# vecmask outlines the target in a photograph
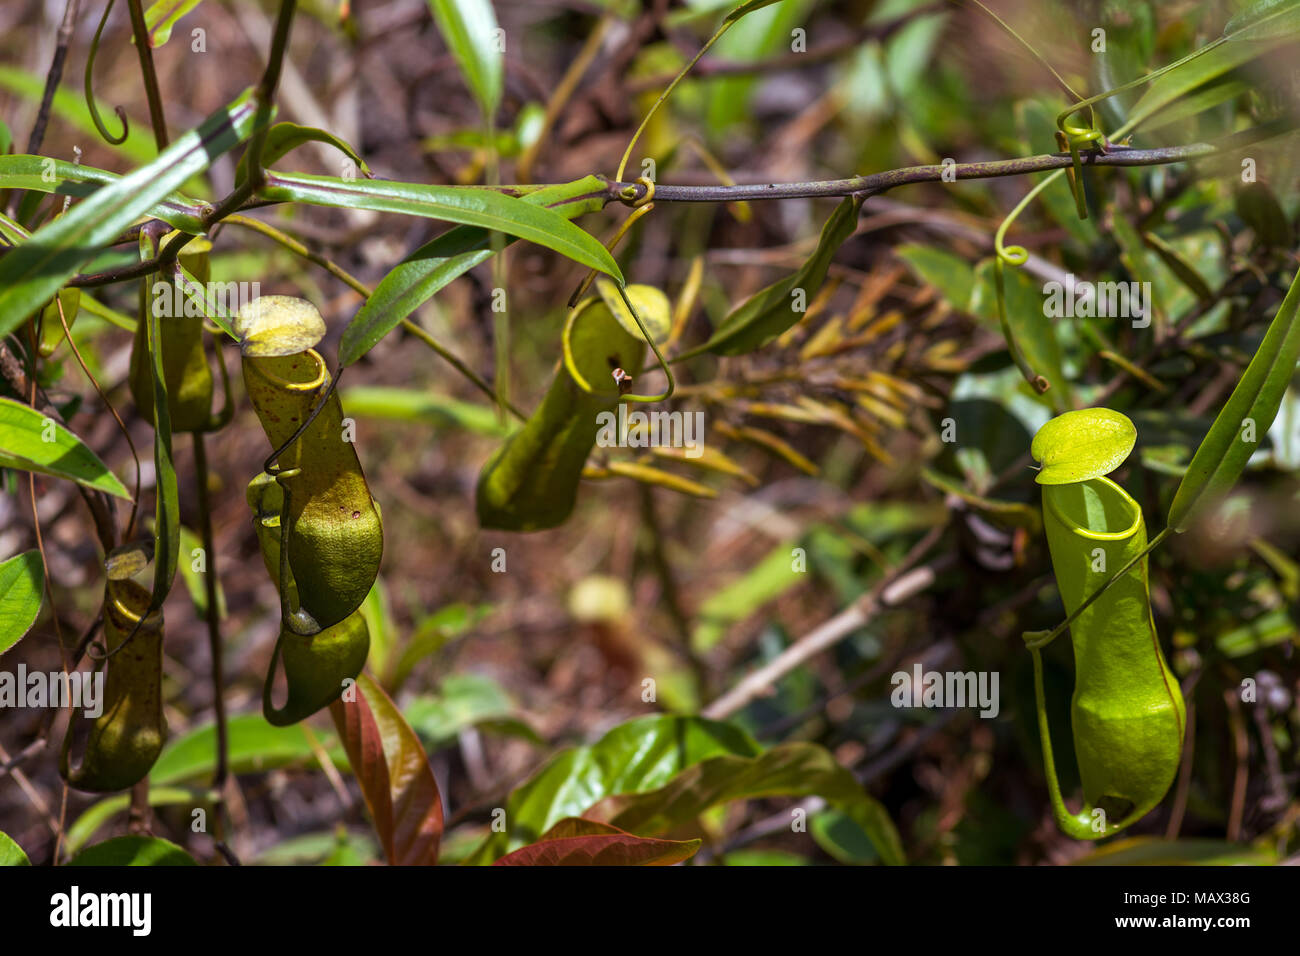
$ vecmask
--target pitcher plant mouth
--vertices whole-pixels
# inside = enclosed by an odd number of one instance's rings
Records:
[[[1086,539],[1100,541],[1123,541],[1135,535],[1144,521],[1140,506],[1124,489],[1107,477],[1099,477],[1075,484],[1046,486],[1052,491],[1044,490],[1043,499],[1045,504],[1070,533]],[[1110,499],[1103,501],[1103,506],[1116,505],[1128,512],[1125,520],[1131,522],[1123,530],[1110,532],[1093,530],[1085,526],[1080,514],[1070,514],[1062,509],[1061,495],[1076,493],[1067,489],[1088,488],[1094,492],[1098,489],[1091,486],[1099,486]],[[1108,513],[1104,516],[1109,519]]]
[[[292,356],[262,357],[246,357],[245,362],[251,364],[258,374],[277,387],[293,392],[313,392],[318,390],[328,382],[329,376],[327,364],[321,355],[314,349],[307,349],[302,352]],[[285,363],[287,359],[297,360],[304,358],[314,363],[315,370],[311,378],[306,380],[287,378],[280,374],[272,367]],[[297,368],[296,363],[289,368]]]
[[[140,631],[157,631],[161,625],[162,618],[160,610],[147,611],[151,596],[149,592],[134,582],[128,581],[112,581],[107,590],[106,612],[127,629],[134,630],[139,626]],[[146,612],[141,612],[138,608],[145,608]]]

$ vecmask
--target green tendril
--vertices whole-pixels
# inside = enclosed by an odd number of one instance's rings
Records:
[[[1007,313],[1003,270],[1005,265],[1020,266],[1029,260],[1029,252],[1020,245],[1005,246],[1006,232],[1020,214],[1037,195],[1063,173],[1060,169],[1046,177],[1029,191],[1001,223],[994,236],[995,261],[994,266],[995,286],[999,323],[1013,360],[1027,382],[1040,394],[1047,392],[1051,385],[1050,381],[1031,367],[1022,350],[1007,317]]]
[[[127,139],[129,132],[129,122],[122,106],[115,106],[114,110],[122,124],[122,133],[115,137],[105,126],[99,113],[92,86],[93,68],[102,33],[114,4],[115,0],[108,1],[88,52],[84,75],[84,89],[87,105],[92,121],[100,135],[110,144],[119,145]]]

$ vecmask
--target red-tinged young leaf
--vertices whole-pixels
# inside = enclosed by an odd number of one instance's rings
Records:
[[[351,702],[335,701],[329,708],[373,820],[386,858],[391,865],[435,865],[443,827],[443,812],[438,788],[419,739],[382,688],[364,673],[357,680],[357,699]]]
[[[493,864],[499,866],[670,866],[688,859],[697,852],[701,844],[701,840],[678,841],[639,837],[607,824],[578,818],[566,818],[555,825],[537,842],[502,857]]]

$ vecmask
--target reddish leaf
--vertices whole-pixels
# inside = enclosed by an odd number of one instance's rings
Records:
[[[384,690],[367,675],[358,676],[355,702],[335,701],[329,708],[373,820],[387,860],[391,865],[435,865],[443,826],[443,812],[438,788],[419,740]]]
[[[701,844],[701,840],[677,841],[639,837],[607,824],[579,818],[566,818],[547,831],[538,842],[515,851],[496,861],[493,865],[504,866],[666,866],[675,864],[693,856]]]

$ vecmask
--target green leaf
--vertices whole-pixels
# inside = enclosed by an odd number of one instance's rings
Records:
[[[1136,442],[1137,429],[1127,416],[1107,408],[1088,408],[1062,414],[1045,423],[1035,435],[1031,445],[1031,455],[1044,466],[1036,475],[1036,483],[1049,485],[1079,482],[1103,476],[1115,470],[1130,454]]]
[[[809,831],[817,845],[839,862],[846,865],[869,865],[878,862],[879,855],[867,832],[850,816],[838,810],[827,810],[813,816],[809,822]]]
[[[351,417],[358,418],[367,417],[444,426],[460,427],[478,434],[499,438],[507,435],[514,429],[510,422],[503,422],[494,409],[485,405],[469,402],[432,392],[389,386],[354,386],[340,390],[340,398]]]
[[[1256,40],[1287,36],[1300,30],[1300,2],[1296,0],[1260,0],[1230,19],[1224,27],[1223,36],[1237,40]]]
[[[722,640],[731,626],[743,620],[803,581],[806,576],[794,568],[791,558],[792,550],[799,542],[791,541],[777,546],[735,581],[715,591],[701,606],[696,616],[696,622],[691,638],[691,645],[697,653],[707,652]]]
[[[1272,189],[1266,183],[1256,182],[1243,186],[1237,190],[1234,199],[1235,209],[1244,222],[1254,231],[1261,245],[1266,248],[1289,247],[1292,243],[1292,233],[1290,223]]]
[[[11,838],[5,833],[0,830],[0,867],[23,866],[31,866],[30,861],[23,849]]]
[[[144,15],[149,45],[152,49],[160,47],[169,40],[173,28],[177,21],[197,7],[203,0],[158,0],[146,9]]]
[[[1243,64],[1259,57],[1277,45],[1283,37],[1260,38],[1259,43],[1229,43],[1218,46],[1154,80],[1130,111],[1125,128],[1133,129],[1158,113],[1179,98],[1235,69]]]
[[[678,841],[639,837],[604,823],[572,817],[558,822],[537,842],[506,855],[492,864],[498,866],[667,866],[682,862],[694,855],[701,845],[701,840]]]
[[[793,293],[802,290],[805,308],[821,286],[834,256],[840,247],[856,230],[862,199],[854,196],[844,197],[823,228],[818,245],[812,256],[796,273],[762,290],[730,313],[720,324],[708,341],[674,358],[675,363],[705,352],[723,355],[739,355],[755,350],[778,336],[794,325],[804,313],[794,309]]]
[[[31,190],[44,193],[84,199],[92,196],[102,188],[120,182],[121,176],[104,170],[42,156],[19,154],[0,157],[0,188]],[[206,203],[173,192],[147,210],[145,215],[163,220],[178,229],[194,234],[202,233],[204,226],[201,218]],[[24,238],[29,234],[17,226]]]
[[[1203,865],[1223,866],[1244,865],[1271,865],[1277,862],[1277,854],[1266,848],[1254,848],[1231,842],[1211,839],[1185,839],[1170,840],[1157,837],[1134,837],[1107,844],[1076,860],[1071,864],[1079,866],[1116,865]]]
[[[1198,301],[1207,307],[1213,305],[1214,296],[1205,280],[1190,260],[1174,246],[1153,232],[1142,233],[1142,239],[1167,267],[1196,297]]]
[[[206,618],[207,610],[206,570],[200,571],[194,570],[194,561],[179,560],[178,568],[195,609],[196,615],[200,618]],[[201,539],[188,528],[181,526],[179,540],[180,553],[193,555],[194,551],[202,547]],[[219,618],[226,618],[227,608],[223,587],[219,579],[216,583],[217,606]]]
[[[68,862],[67,866],[197,866],[196,861],[182,848],[171,842],[160,838],[140,836],[121,836],[86,848]]]
[[[894,866],[906,863],[900,837],[882,804],[867,794],[851,773],[839,765],[825,748],[809,743],[793,743],[777,746],[756,757],[728,755],[714,756],[686,769],[665,786],[653,792],[614,797],[600,807],[597,814],[618,828],[645,836],[660,834],[689,822],[709,808],[736,800],[783,796],[821,796],[866,831],[882,860]]]
[[[515,717],[519,709],[504,688],[490,677],[477,674],[453,674],[444,679],[436,695],[420,695],[405,708],[405,715],[412,727],[435,748],[453,742],[462,729],[485,725],[493,727],[522,728],[526,737],[536,743],[542,743],[535,733]]]
[[[62,425],[29,407],[11,399],[0,398],[0,467],[9,467],[74,481],[86,487],[129,500],[131,496],[121,482],[95,454],[81,440]],[[6,262],[16,253],[11,253],[2,260]]]
[[[450,282],[494,254],[490,246],[490,230],[475,226],[457,226],[416,250],[387,274],[344,331],[339,350],[339,361],[344,368],[358,360],[399,323]],[[547,187],[524,194],[520,201],[532,205],[543,205],[567,219],[602,208],[606,191],[601,180],[593,175],[574,182]]]
[[[670,781],[679,771],[720,753],[756,757],[761,749],[744,731],[731,724],[698,718],[665,715],[635,719],[614,728],[596,743],[562,751],[508,797],[505,808],[507,830],[493,833],[465,860],[468,864],[487,865],[500,856],[533,842],[563,818],[578,815],[607,796],[657,789]]]
[[[739,19],[750,13],[762,8],[781,1],[782,0],[750,0],[742,3],[730,11],[726,17],[724,22],[731,22]]]
[[[907,265],[920,281],[935,286],[953,309],[960,311],[967,310],[974,287],[974,270],[966,260],[950,252],[919,244],[905,244],[894,248],[894,253]]]
[[[99,190],[65,214],[36,231],[30,239],[8,252],[0,261],[0,336],[8,333],[53,296],[79,268],[141,216],[224,153],[241,143],[266,117],[264,110],[260,116],[250,92],[210,116],[199,128],[184,135],[149,164]]]
[[[65,841],[66,853],[75,854],[95,833],[115,816],[130,809],[131,792],[124,792],[105,798],[88,807],[67,830]],[[149,791],[149,806],[186,805],[193,807],[201,806],[209,800],[203,790],[156,786],[151,776],[151,785]]]
[[[234,715],[227,721],[229,769],[232,774],[264,773],[281,767],[315,765],[316,755],[304,724],[279,727],[270,725],[259,712]],[[191,730],[168,743],[150,772],[151,784],[156,787],[180,784],[210,777],[215,767],[216,739],[215,725],[207,724]],[[346,769],[346,758],[331,735],[316,734],[336,766]]]
[[[503,232],[549,248],[581,264],[623,282],[622,273],[605,246],[556,211],[527,202],[509,194],[482,187],[444,186],[270,172],[261,195],[268,199],[344,208],[358,208],[431,218]]]
[[[1300,357],[1300,276],[1298,272],[1254,356],[1196,452],[1178,488],[1169,512],[1168,525],[1178,532],[1184,532],[1202,508],[1225,495],[1237,481],[1261,439],[1271,428]]]
[[[370,168],[350,144],[326,130],[282,121],[274,125],[268,130],[263,147],[262,166],[269,167],[289,152],[309,142],[319,142],[332,146],[348,157],[365,177],[370,178],[372,174]],[[235,182],[239,183],[247,178],[247,152],[237,164]]]
[[[1004,268],[1004,281],[1007,321],[1028,365],[1036,372],[1049,380],[1051,388],[1040,400],[1055,402],[1058,409],[1070,405],[1070,385],[1063,370],[1060,346],[1052,320],[1045,315],[1043,291],[1021,268]],[[995,261],[987,260],[977,267],[975,291],[972,296],[971,311],[993,324],[999,324],[996,296]]]
[[[0,654],[9,649],[25,635],[34,623],[42,606],[44,589],[44,571],[40,553],[34,549],[0,562]]]
[[[503,52],[499,45],[498,23],[490,0],[429,0],[429,6],[443,38],[456,60],[485,118],[490,121],[499,107],[503,86]]]

